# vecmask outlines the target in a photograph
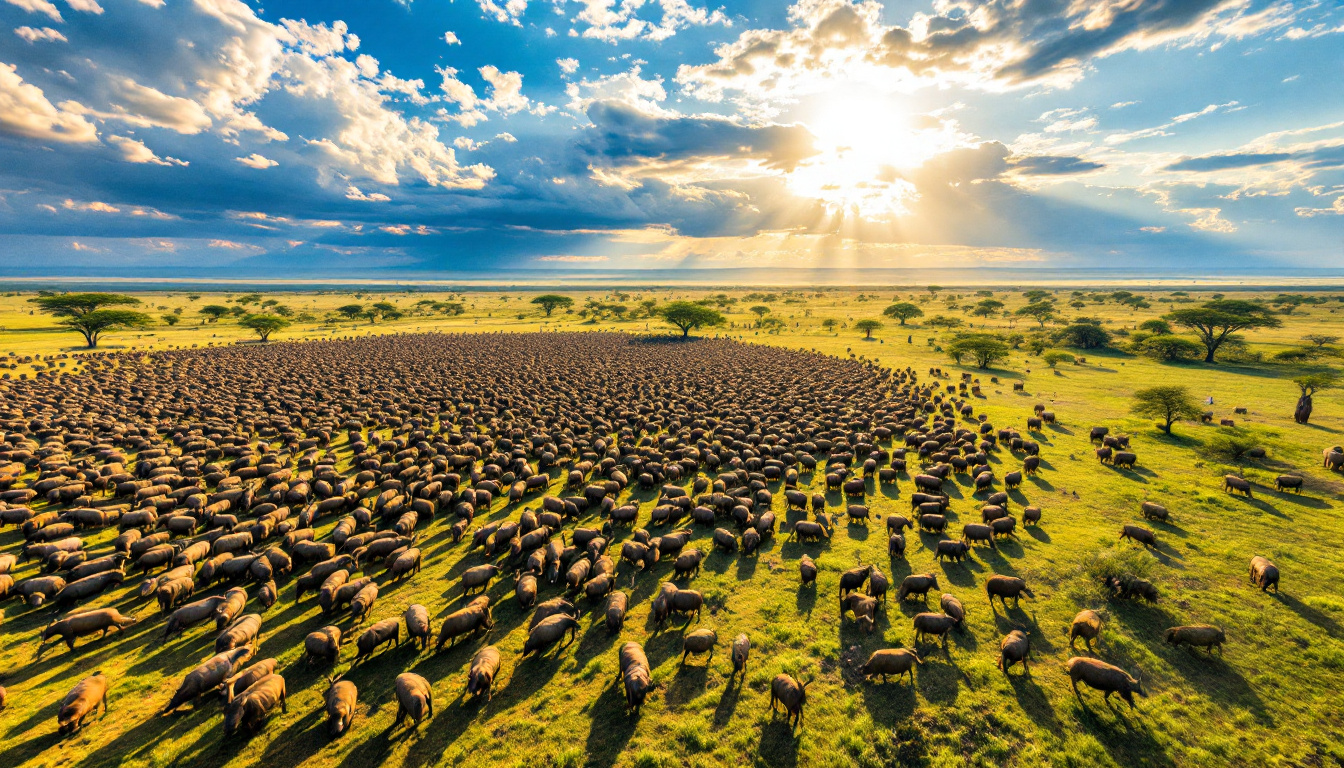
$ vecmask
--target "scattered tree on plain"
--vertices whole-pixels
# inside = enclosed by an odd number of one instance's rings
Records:
[[[1301,375],[1293,380],[1300,390],[1300,396],[1297,402],[1294,414],[1294,420],[1300,424],[1308,424],[1314,406],[1313,401],[1313,395],[1323,390],[1336,387],[1339,382],[1339,375],[1332,371],[1323,371]]]
[[[864,319],[855,323],[855,329],[865,332],[865,339],[871,339],[873,332],[881,329],[883,325],[880,321],[873,319]]]
[[[673,301],[659,308],[659,314],[665,321],[681,330],[684,338],[688,337],[691,330],[706,327],[723,326],[726,322],[726,318],[716,310],[688,301]]]
[[[1202,412],[1199,404],[1185,386],[1157,386],[1135,392],[1132,412],[1138,415],[1161,419],[1162,423],[1156,425],[1168,434],[1172,434],[1172,425],[1179,420],[1191,420],[1199,418]]]
[[[962,356],[969,356],[974,360],[978,368],[987,369],[995,363],[1009,357],[1010,349],[1004,341],[994,334],[982,333],[968,333],[957,336],[947,345],[948,353],[959,362]]]
[[[292,325],[288,319],[275,314],[260,314],[248,315],[240,321],[239,325],[255,332],[261,342],[268,342],[270,334]]]
[[[140,305],[141,301],[134,297],[120,294],[104,293],[65,293],[39,296],[29,301],[38,305],[40,310],[60,318],[58,324],[79,332],[84,338],[88,348],[96,348],[101,335],[110,331],[149,326],[152,321],[149,315],[131,310],[117,309],[107,309],[111,307]]]
[[[530,303],[540,306],[544,311],[546,316],[550,317],[555,309],[560,308],[570,308],[574,303],[572,297],[556,294],[543,294],[532,299]]]
[[[1206,351],[1205,362],[1214,363],[1217,350],[1236,331],[1247,329],[1279,327],[1282,322],[1264,307],[1249,301],[1220,299],[1208,302],[1197,308],[1175,310],[1164,317],[1173,323],[1196,332]]]
[[[900,325],[904,326],[907,320],[924,316],[924,312],[917,305],[907,302],[898,302],[890,305],[883,310],[884,315],[898,320]]]

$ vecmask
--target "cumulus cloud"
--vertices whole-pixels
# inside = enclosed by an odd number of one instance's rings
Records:
[[[142,142],[128,137],[120,136],[110,136],[107,142],[119,150],[124,161],[139,164],[151,164],[165,166],[188,166],[189,162],[171,157],[162,158],[158,156]]]
[[[355,185],[348,185],[345,196],[347,199],[364,202],[385,202],[390,200],[390,197],[381,193],[366,193],[362,191]]]
[[[64,21],[63,17],[55,5],[47,0],[5,0],[10,4],[31,13],[38,13],[46,15],[53,21],[60,23]]]
[[[477,0],[479,7],[483,13],[501,23],[511,24],[515,26],[521,26],[521,18],[525,12],[528,4],[527,0],[507,0],[502,5],[494,0]]]
[[[28,26],[20,26],[14,30],[15,34],[28,43],[45,42],[68,42],[67,38],[59,31],[50,27],[35,28]]]
[[[83,107],[76,102],[63,102],[58,106],[51,103],[40,88],[26,82],[18,75],[16,66],[0,63],[0,131],[32,139],[62,143],[91,143],[97,141],[96,127],[82,116]]]
[[[1184,44],[1249,37],[1282,24],[1281,16],[1265,17],[1250,12],[1248,0],[1158,0],[1090,3],[1073,0],[1040,0],[1028,3],[1015,0],[940,0],[930,13],[916,13],[907,26],[885,24],[882,4],[873,0],[798,0],[788,11],[789,27],[748,29],[715,51],[716,60],[704,65],[682,65],[676,78],[691,94],[714,101],[731,95],[745,101],[787,100],[801,93],[816,92],[837,79],[863,79],[893,90],[955,84],[995,91],[1040,83],[1065,87],[1082,77],[1090,61],[1130,50],[1142,50],[1169,43]]]
[[[665,40],[684,27],[716,25],[731,26],[731,22],[722,11],[694,7],[684,0],[655,0],[650,6],[656,5],[660,13],[659,21],[642,18],[636,14],[646,6],[644,2],[623,1],[618,4],[616,0],[579,0],[583,8],[573,19],[576,26],[583,27],[582,37],[613,43],[630,39]]]
[[[260,170],[277,166],[279,163],[258,153],[253,153],[247,156],[236,157],[235,161],[247,167]]]
[[[461,45],[460,41],[457,35],[451,31],[447,31],[444,35],[444,40],[447,45]]]

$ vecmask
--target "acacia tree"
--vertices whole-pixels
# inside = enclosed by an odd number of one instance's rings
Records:
[[[917,305],[907,302],[898,302],[890,305],[883,310],[883,315],[893,318],[898,319],[900,325],[905,326],[906,320],[924,316],[924,312]]]
[[[261,342],[267,342],[271,334],[290,325],[290,321],[277,315],[263,313],[261,314],[248,315],[240,321],[239,325],[255,332],[258,336]]]
[[[44,295],[30,300],[43,312],[62,318],[58,324],[79,332],[84,338],[88,348],[96,348],[101,335],[109,331],[148,326],[152,321],[148,314],[122,309],[109,309],[105,307],[140,305],[141,301],[134,297],[120,294],[102,293],[67,293],[54,295]]]
[[[1044,326],[1045,322],[1053,318],[1055,314],[1055,306],[1049,302],[1040,301],[1028,304],[1016,310],[1015,315],[1028,316],[1038,321],[1040,328]]]
[[[864,319],[854,323],[855,330],[865,331],[865,339],[870,341],[873,332],[881,329],[883,325],[880,321],[873,319]]]
[[[768,306],[760,305],[750,307],[750,311],[757,316],[757,326],[759,327],[762,323],[766,315],[772,311]]]
[[[1293,380],[1300,390],[1300,396],[1297,402],[1294,415],[1295,423],[1308,424],[1313,408],[1313,395],[1317,392],[1337,386],[1339,381],[1339,375],[1329,370],[1301,375]]]
[[[1281,326],[1281,321],[1272,315],[1268,309],[1252,302],[1241,300],[1220,300],[1209,301],[1197,308],[1175,310],[1164,317],[1172,322],[1196,332],[1206,351],[1205,362],[1214,363],[1217,350],[1231,335],[1239,330]]]
[[[703,327],[721,326],[726,324],[726,318],[716,310],[688,301],[674,301],[660,307],[657,312],[665,321],[681,330],[684,338],[688,337],[691,330]]]
[[[216,322],[223,317],[227,316],[231,311],[229,307],[222,305],[207,305],[201,308],[200,313],[206,317],[206,321],[210,323]]]
[[[1010,353],[1008,345],[995,335],[984,333],[969,333],[957,336],[948,345],[948,352],[958,363],[963,356],[971,356],[975,361],[978,368],[987,369],[996,362],[1008,358]]]
[[[1132,412],[1138,415],[1159,418],[1163,422],[1157,425],[1170,436],[1172,432],[1172,425],[1176,420],[1198,418],[1202,412],[1198,403],[1185,386],[1158,386],[1134,392],[1135,402],[1132,407]]]
[[[546,316],[550,317],[555,309],[560,308],[570,308],[574,303],[572,298],[567,296],[556,294],[543,294],[532,299],[530,303],[540,306],[544,311]]]
[[[356,304],[349,304],[336,308],[336,312],[344,316],[349,320],[353,320],[364,314],[365,310],[364,305],[355,303]]]

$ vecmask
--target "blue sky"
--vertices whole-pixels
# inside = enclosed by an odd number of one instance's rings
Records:
[[[969,0],[699,4],[698,0],[378,0],[256,3],[239,0],[0,0],[0,275],[306,276],[540,269],[1035,267],[1228,270],[1344,266],[1344,10],[1339,3],[1244,0]]]

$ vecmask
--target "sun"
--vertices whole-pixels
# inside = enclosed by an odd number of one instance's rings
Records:
[[[842,90],[806,104],[801,120],[816,137],[817,154],[792,172],[787,182],[796,194],[821,200],[834,212],[857,215],[869,219],[885,219],[909,213],[907,204],[917,197],[915,186],[903,176],[945,149],[954,136],[938,120],[923,129],[915,124],[930,120],[900,105],[895,98],[865,90]]]

